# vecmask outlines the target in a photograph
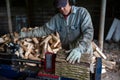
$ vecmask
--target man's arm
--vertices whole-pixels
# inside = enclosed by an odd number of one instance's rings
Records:
[[[82,12],[81,10],[82,15],[81,13],[82,18],[81,19],[82,21],[80,26],[82,35],[80,35],[80,36],[77,40],[76,38],[76,42],[75,40],[74,42],[70,44],[70,47],[72,50],[68,57],[67,56],[67,61],[69,61],[69,63],[73,63],[74,64],[76,60],[79,64],[80,62],[81,54],[82,54],[88,51],[88,49],[88,48],[90,49],[93,49],[88,47],[90,47],[91,46],[91,42],[93,38],[93,34],[94,32],[92,23],[90,14],[88,12],[85,8]],[[90,53],[91,50],[90,50],[89,51],[88,53]]]
[[[83,51],[85,52],[87,47],[90,46],[91,42],[93,39],[93,35],[94,31],[92,22],[91,17],[87,10],[86,9],[82,12],[81,16],[82,16],[81,22],[82,21],[80,26],[82,35],[80,35],[80,37],[74,41],[74,42],[70,44],[70,48],[73,49],[74,48],[81,47],[81,46],[85,49]]]
[[[40,37],[48,35],[53,32],[53,31],[48,28],[44,26],[40,27],[36,29],[30,30],[32,31],[25,32],[21,32],[20,34],[20,38],[33,37]]]

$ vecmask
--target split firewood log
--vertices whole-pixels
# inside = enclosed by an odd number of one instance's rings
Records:
[[[0,43],[4,43],[6,41],[2,38],[0,38]]]
[[[110,69],[114,69],[116,65],[116,62],[107,60],[102,59],[102,64],[106,67]]]
[[[30,38],[25,38],[25,41],[30,42],[32,42],[32,39]]]
[[[34,55],[30,53],[28,57],[28,59],[35,60],[41,61],[39,60],[41,60],[38,56],[34,56]]]
[[[51,35],[47,36],[40,44],[41,45],[45,44],[43,43],[47,44],[48,42],[52,37]]]
[[[53,51],[48,43],[47,47],[47,51],[53,53]]]
[[[3,36],[2,37],[5,42],[10,42],[11,41],[10,36],[9,34],[6,34]]]
[[[36,44],[40,43],[39,42],[37,38],[32,38],[33,42]]]
[[[45,53],[49,51],[47,51],[48,43],[45,42],[43,46],[41,57],[41,58],[45,58]]]
[[[30,53],[31,53],[33,48],[33,44],[29,44],[27,48],[27,52],[25,53],[25,57],[27,60]]]
[[[98,52],[100,56],[104,59],[108,59],[107,58],[104,54],[103,52],[102,54],[102,52],[98,46],[93,42],[92,43],[93,50]]]
[[[58,48],[53,49],[53,52],[56,53],[61,49],[63,48],[60,47]]]
[[[93,54],[95,57],[101,57],[97,51],[94,51]]]

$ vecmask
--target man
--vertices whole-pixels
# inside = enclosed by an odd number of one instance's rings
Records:
[[[82,7],[78,7],[71,5],[69,0],[55,0],[55,7],[58,9],[59,13],[58,13],[54,16],[46,23],[41,27],[37,29],[33,30],[29,32],[21,32],[21,38],[28,37],[39,37],[48,35],[52,33],[57,32],[59,33],[62,44],[62,47],[67,50],[70,50],[70,54],[68,56],[66,60],[70,62],[68,63],[73,63],[73,64],[77,61],[79,64],[80,62],[81,54],[83,54],[87,52],[87,53],[91,53],[92,51],[91,42],[93,38],[93,27],[90,15],[86,9]]]

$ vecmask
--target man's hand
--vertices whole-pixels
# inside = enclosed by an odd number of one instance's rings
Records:
[[[79,63],[80,63],[81,53],[79,49],[77,48],[76,48],[72,50],[67,58],[67,61],[70,61],[68,62],[73,64],[77,61]]]

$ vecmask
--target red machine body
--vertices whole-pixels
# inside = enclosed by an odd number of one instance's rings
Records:
[[[56,54],[50,52],[46,52],[45,54],[45,58],[44,67],[45,72],[50,73],[55,73],[55,62]]]

